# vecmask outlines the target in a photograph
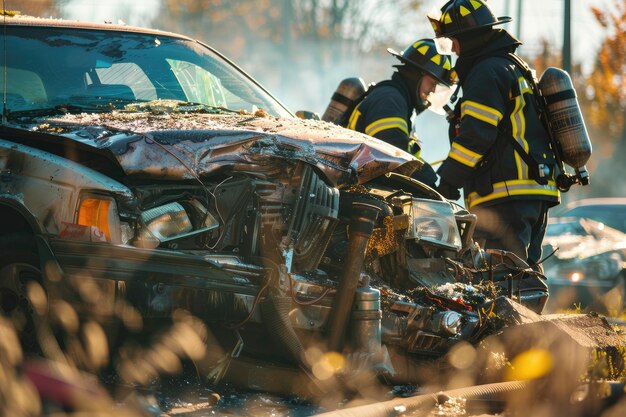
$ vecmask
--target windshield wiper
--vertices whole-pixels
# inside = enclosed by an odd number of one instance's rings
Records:
[[[23,110],[17,110],[15,111],[9,110],[7,114],[7,119],[10,119],[24,117],[38,117],[62,115],[70,113],[99,112],[103,112],[110,111],[110,108],[104,108],[101,106],[80,106],[67,103],[68,104],[62,104],[51,107]]]
[[[202,113],[210,113],[214,114],[225,113],[240,113],[240,111],[227,108],[226,107],[209,105],[204,103],[180,101],[177,106],[177,109],[181,111],[188,111]]]
[[[232,113],[239,114],[240,111],[229,109],[225,107],[209,105],[202,103],[168,99],[156,99],[158,100],[147,101],[139,103],[127,104],[121,111],[128,112],[141,112],[143,111],[161,113],[176,112],[203,113],[212,114],[219,114]]]

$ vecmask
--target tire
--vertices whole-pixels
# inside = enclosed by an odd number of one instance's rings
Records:
[[[19,333],[22,341],[24,350],[29,351],[36,350],[37,340],[35,322],[37,313],[28,295],[28,288],[33,282],[42,285],[43,281],[35,241],[32,235],[24,233],[14,233],[0,237],[0,314],[11,320]]]

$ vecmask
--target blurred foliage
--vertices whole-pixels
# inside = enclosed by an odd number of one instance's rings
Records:
[[[427,22],[420,9],[421,0],[399,0],[391,7],[383,0],[364,2],[360,0],[260,0],[252,2],[245,0],[163,0],[161,11],[153,26],[181,33],[201,39],[224,53],[256,77],[290,107],[295,111],[303,108],[321,112],[341,79],[353,76],[363,76],[367,82],[378,81],[392,73],[389,56],[384,50],[388,47],[398,48],[394,40],[415,34],[415,21]],[[424,36],[431,36],[430,28],[425,26]]]
[[[626,0],[615,0],[613,9],[605,10],[595,7],[591,8],[597,20],[607,33],[595,62],[594,69],[587,81],[589,87],[588,92],[592,100],[589,108],[590,124],[603,126],[608,138],[616,138],[621,141],[626,141],[626,4]]]
[[[357,49],[365,49],[380,42],[385,43],[397,37],[399,30],[409,30],[413,25],[411,17],[416,16],[421,0],[398,0],[392,8],[382,6],[387,3],[383,0],[375,0],[368,2],[357,0],[260,0],[253,2],[246,0],[163,0],[162,14],[155,23],[161,24],[171,30],[182,32],[195,37],[207,39],[213,44],[226,42],[235,48],[228,48],[231,55],[241,55],[245,49],[254,47],[254,41],[269,40],[277,44],[285,44],[289,42],[305,39],[320,41],[343,40],[352,40]],[[251,46],[241,40],[250,41]]]
[[[595,55],[588,58],[593,61],[592,70],[588,73],[583,72],[582,63],[574,63],[571,72],[572,81],[577,91],[578,98],[593,148],[593,154],[587,165],[591,175],[591,187],[573,187],[571,191],[562,197],[572,200],[585,197],[598,196],[626,196],[626,185],[621,181],[615,181],[615,178],[624,178],[626,171],[623,156],[626,152],[626,0],[614,0],[604,8],[589,6],[598,22],[604,30],[604,38],[599,42],[601,46]],[[544,40],[542,50],[532,61],[539,77],[548,66],[561,67],[561,53],[552,49],[550,42]]]
[[[593,165],[597,166],[596,179],[593,183],[593,194],[600,196],[626,196],[626,186],[623,181],[615,181],[616,178],[624,178],[626,171],[623,157],[626,152],[626,0],[614,0],[611,7],[604,8],[590,7],[600,25],[604,28],[606,34],[594,62],[593,70],[585,80],[585,89],[578,88],[580,100],[594,148]]]
[[[30,0],[26,1],[22,0],[5,0],[4,5],[5,9],[10,10],[18,10],[23,15],[28,15],[42,17],[59,17],[59,7],[63,1],[61,0]]]

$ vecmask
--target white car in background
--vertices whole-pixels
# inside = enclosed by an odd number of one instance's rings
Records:
[[[594,308],[604,313],[617,314],[623,309],[626,295],[626,234],[601,222],[583,217],[554,217],[549,220],[543,250],[544,256],[554,252],[543,264],[550,291],[549,309],[565,309],[577,306]],[[567,213],[586,213],[575,208]]]

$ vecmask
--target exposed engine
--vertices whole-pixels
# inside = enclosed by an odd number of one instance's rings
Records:
[[[233,292],[232,296],[213,297],[206,308],[207,320],[226,321],[237,327],[245,323],[265,326],[285,346],[293,363],[301,361],[301,352],[310,334],[327,333],[333,350],[348,350],[370,358],[371,366],[393,374],[385,346],[396,346],[417,355],[439,356],[460,339],[471,340],[482,334],[495,299],[504,293],[502,288],[510,287],[509,295],[524,299],[540,309],[545,300],[545,291],[520,291],[521,276],[530,275],[523,263],[515,263],[501,253],[498,263],[494,254],[486,253],[472,243],[474,216],[442,199],[429,187],[401,175],[390,174],[371,183],[340,190],[325,183],[312,167],[302,162],[271,173],[225,176],[210,184],[189,187],[137,186],[141,210],[134,242],[139,246],[150,245],[150,236],[158,235],[161,247],[202,254],[238,279],[257,288],[255,295]],[[254,339],[246,340],[251,351],[263,350]],[[169,213],[159,221],[155,213]],[[168,242],[167,233],[177,236]]]

